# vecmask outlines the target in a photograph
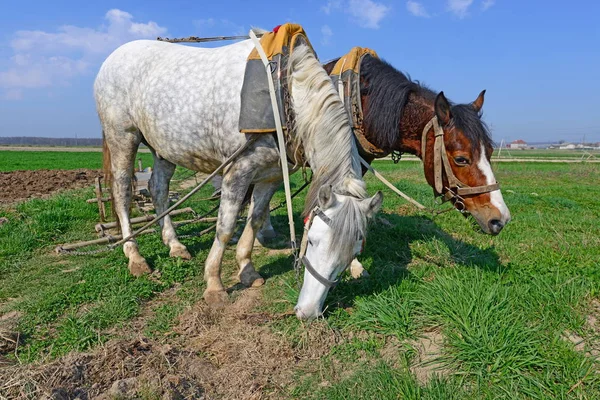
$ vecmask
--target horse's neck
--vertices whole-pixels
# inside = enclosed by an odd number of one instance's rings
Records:
[[[434,105],[432,101],[420,96],[414,92],[409,95],[408,101],[404,108],[400,121],[398,141],[394,144],[394,150],[415,155],[422,159],[421,150],[422,134],[423,130],[434,114]]]

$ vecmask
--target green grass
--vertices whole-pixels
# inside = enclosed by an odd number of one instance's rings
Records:
[[[268,325],[295,348],[315,346],[306,341],[306,332],[325,324],[341,337],[324,358],[297,365],[295,384],[283,390],[290,398],[367,399],[502,399],[600,398],[599,364],[563,338],[568,330],[590,341],[593,335],[585,321],[590,301],[599,297],[600,285],[600,164],[500,163],[493,166],[514,219],[497,238],[483,235],[457,212],[433,216],[416,211],[368,176],[369,191],[384,190],[384,209],[371,224],[365,252],[359,257],[372,276],[355,281],[347,277],[327,298],[326,320],[306,325],[293,318],[276,319]],[[63,193],[48,200],[31,200],[0,212],[12,222],[0,227],[0,312],[15,310],[21,311],[20,330],[26,337],[17,354],[24,362],[56,357],[69,351],[89,349],[111,338],[113,328],[127,325],[153,299],[143,333],[167,341],[184,307],[202,300],[202,269],[213,235],[183,240],[195,257],[192,261],[171,260],[157,235],[143,236],[139,241],[142,254],[161,272],[160,279],[132,278],[127,274],[125,258],[120,251],[88,257],[64,257],[51,254],[55,244],[91,238],[98,210],[84,202],[92,190]],[[254,261],[267,280],[260,311],[274,314],[291,310],[298,294],[291,257],[257,249]],[[420,162],[380,162],[374,166],[404,191],[426,205],[434,206],[430,188],[423,181]],[[423,384],[409,367],[416,361],[415,341],[431,330],[439,331],[444,339],[436,361],[447,373]],[[236,268],[234,252],[226,251],[223,276],[228,280]],[[272,216],[276,231],[287,232],[287,219],[281,209]],[[213,206],[194,200],[189,204],[200,212]],[[294,202],[296,223],[300,226],[301,198]],[[198,226],[183,228],[184,233],[204,228]],[[293,187],[300,185],[300,175],[293,177]],[[206,197],[211,188],[204,189],[196,198]],[[279,191],[272,204],[284,199]],[[179,177],[188,174],[180,168]]]
[[[102,169],[102,152],[80,152],[46,151],[35,152],[23,151],[4,151],[0,150],[0,172],[4,172],[20,170],[28,170],[51,169],[63,170],[83,168],[92,169]],[[137,158],[141,158],[144,167],[152,165],[152,155],[149,153],[138,153]]]
[[[500,158],[532,158],[555,159],[577,159],[588,158],[590,155],[596,158],[600,158],[600,150],[571,150],[549,149],[503,149],[500,153]],[[493,154],[493,157],[497,157],[499,152],[496,148]]]

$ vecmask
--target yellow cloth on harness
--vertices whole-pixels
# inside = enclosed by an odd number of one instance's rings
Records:
[[[341,57],[335,65],[330,75],[333,76],[339,75],[349,70],[353,70],[355,73],[359,73],[360,63],[364,55],[369,54],[375,58],[379,58],[377,54],[374,50],[367,48],[358,47],[354,47],[345,55]]]
[[[298,35],[302,35],[306,40],[306,34],[302,26],[298,24],[287,23],[280,26],[279,27],[276,32],[270,32],[266,33],[261,37],[260,42],[268,59],[271,60],[274,55],[281,54],[289,55],[292,52]],[[258,51],[254,48],[248,57],[248,60],[261,59]],[[288,47],[287,51],[284,51],[284,47]],[[307,40],[309,47],[313,48]]]

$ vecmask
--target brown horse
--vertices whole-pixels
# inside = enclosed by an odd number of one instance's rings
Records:
[[[413,154],[423,160],[425,177],[434,190],[434,194],[442,196],[466,215],[471,214],[485,233],[497,235],[510,220],[510,214],[491,169],[490,158],[493,150],[491,137],[486,125],[481,119],[485,90],[470,104],[451,104],[442,92],[436,93],[419,83],[413,81],[386,62],[367,53],[362,59],[359,71],[360,101],[362,108],[362,119],[354,118],[357,135],[362,135],[371,146],[362,146],[361,156],[369,163],[394,151]],[[330,73],[339,59],[324,64],[325,69]],[[379,151],[370,151],[364,147],[375,148]]]

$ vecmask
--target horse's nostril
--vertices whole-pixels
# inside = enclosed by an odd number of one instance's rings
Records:
[[[490,230],[493,234],[497,234],[501,231],[504,226],[504,224],[501,220],[495,219],[493,219],[489,221],[488,224]]]

